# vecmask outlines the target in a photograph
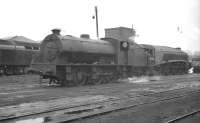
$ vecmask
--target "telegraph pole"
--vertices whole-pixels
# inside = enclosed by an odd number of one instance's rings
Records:
[[[95,11],[96,23],[96,34],[98,39],[99,39],[99,35],[98,24],[98,10],[96,5],[95,7]]]

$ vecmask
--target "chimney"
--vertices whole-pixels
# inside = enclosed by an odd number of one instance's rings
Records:
[[[60,35],[61,30],[59,29],[53,29],[51,30],[53,34]]]
[[[90,35],[88,34],[81,34],[80,36],[81,38],[90,39]]]

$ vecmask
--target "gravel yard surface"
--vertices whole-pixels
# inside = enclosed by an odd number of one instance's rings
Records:
[[[158,98],[169,97],[174,94],[176,89],[185,88],[182,93],[187,93],[187,90],[196,90],[200,89],[200,74],[190,74],[188,75],[169,76],[141,77],[135,77],[117,81],[119,82],[100,85],[72,87],[61,87],[54,85],[48,85],[48,80],[43,80],[43,82],[39,84],[39,76],[33,75],[10,76],[6,77],[7,76],[0,77],[0,84],[1,82],[0,91],[0,109],[11,106],[18,106],[23,104],[27,104],[31,103],[41,105],[37,102],[43,103],[48,102],[48,104],[51,100],[55,100],[59,102],[58,100],[71,99],[80,99],[80,101],[83,101],[83,96],[89,99],[95,97],[95,96],[104,98],[108,96],[109,97],[120,98],[124,96],[129,97],[133,97],[139,95],[144,95],[158,92],[167,91],[173,91],[173,93],[161,94],[154,95],[154,96],[150,98]],[[91,122],[91,123],[95,122],[100,123],[109,122],[113,123],[117,122],[120,123],[125,122],[138,123],[146,123],[165,122],[174,116],[188,112],[200,108],[200,98],[199,94],[192,94],[194,95],[181,98],[176,101],[172,100],[158,103],[149,104],[141,106],[132,107],[132,108],[103,115],[76,121],[73,122]]]

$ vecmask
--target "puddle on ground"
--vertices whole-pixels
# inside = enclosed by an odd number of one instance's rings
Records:
[[[15,121],[15,123],[44,123],[45,122],[45,118],[41,117],[40,118],[30,119],[23,120]]]
[[[98,106],[93,106],[84,108],[84,107],[79,109],[75,109],[74,111],[74,109],[70,111],[71,110],[67,111],[58,111],[54,113],[56,114],[52,115],[54,118],[54,116],[63,115],[67,115],[67,116],[80,114],[88,112],[90,112],[102,109],[103,108],[105,108],[105,106],[101,105],[96,105]],[[20,120],[13,122],[16,123],[44,123],[49,122],[53,120],[51,116],[47,116],[45,117],[32,118]]]

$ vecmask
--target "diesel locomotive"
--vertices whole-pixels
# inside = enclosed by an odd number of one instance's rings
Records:
[[[40,52],[37,58],[34,59],[31,66],[35,69],[40,70],[43,76],[56,78],[57,82],[63,85],[73,85],[98,84],[110,82],[118,79],[135,75],[136,76],[144,75],[163,74],[167,75],[172,74],[182,74],[186,73],[189,68],[188,55],[179,48],[173,48],[162,46],[155,46],[135,43],[131,37],[135,37],[135,30],[129,28],[123,27],[113,28],[105,29],[105,37],[97,40],[90,39],[90,36],[86,34],[83,34],[79,37],[68,35],[64,36],[60,35],[60,30],[56,29],[52,30],[53,33],[45,37],[40,46]]]
[[[24,70],[28,67],[30,67],[31,62],[34,56],[39,53],[39,43],[38,43],[27,38],[22,36],[16,36],[12,37],[4,38],[0,39],[0,75],[11,75],[24,74],[26,70]]]

